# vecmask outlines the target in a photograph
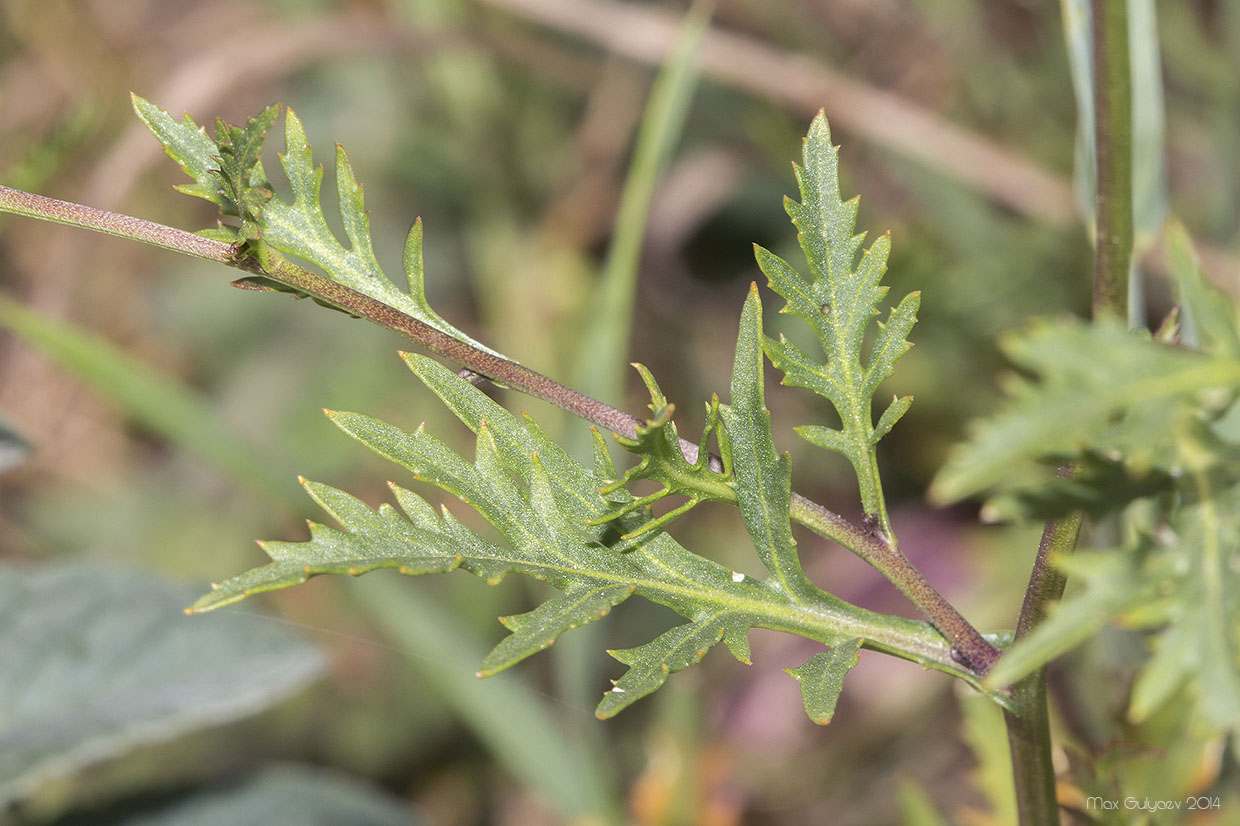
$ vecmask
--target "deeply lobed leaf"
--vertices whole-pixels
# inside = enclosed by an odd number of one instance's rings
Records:
[[[653,418],[635,428],[635,438],[615,434],[616,442],[642,459],[617,479],[603,486],[600,491],[605,494],[623,489],[636,480],[653,480],[662,486],[658,491],[620,504],[611,513],[594,521],[598,523],[607,522],[637,511],[647,512],[651,505],[669,496],[682,495],[686,497],[685,503],[645,523],[624,537],[631,538],[662,528],[704,501],[736,502],[730,453],[723,449],[718,471],[713,467],[708,447],[710,438],[718,423],[720,406],[717,397],[709,405],[696,460],[690,463],[682,450],[678,431],[672,419],[674,408],[662,393],[653,377],[643,365],[635,364],[650,393]]]
[[[262,260],[276,251],[314,264],[333,280],[487,352],[493,352],[456,329],[434,311],[425,299],[421,221],[417,220],[406,238],[403,260],[408,290],[399,289],[383,272],[375,256],[361,187],[342,146],[336,145],[336,181],[340,216],[348,246],[342,244],[326,221],[321,201],[322,168],[314,164],[304,127],[292,109],[285,111],[285,151],[279,158],[292,193],[291,203],[275,195],[260,162],[262,144],[279,114],[279,106],[272,106],[240,128],[217,122],[215,141],[187,115],[181,122],[135,94],[133,107],[166,151],[195,182],[177,190],[216,203],[222,216],[241,220],[241,228],[223,226],[203,233],[230,241],[262,242],[253,252]],[[240,280],[237,285],[255,290],[295,291],[263,277],[252,277]]]
[[[1132,334],[1116,323],[1087,324],[1071,320],[1042,320],[1000,342],[1007,357],[1033,378],[1012,378],[1008,387],[1010,402],[1001,412],[975,427],[971,440],[957,450],[935,480],[930,495],[946,503],[990,489],[1013,490],[1029,484],[1028,470],[1039,464],[1066,461],[1086,451],[1123,459],[1139,474],[1156,467],[1174,473],[1179,465],[1174,444],[1167,435],[1200,415],[1218,416],[1240,388],[1240,360],[1177,349]]]
[[[840,200],[837,147],[832,145],[827,120],[821,111],[813,122],[804,143],[803,164],[795,167],[802,201],[784,200],[811,272],[809,280],[782,259],[762,247],[755,247],[757,261],[772,289],[786,300],[783,311],[803,319],[816,334],[826,360],[818,359],[784,337],[765,340],[765,351],[774,365],[784,373],[783,384],[808,388],[831,401],[842,421],[841,429],[815,426],[797,429],[812,444],[840,453],[850,460],[858,477],[863,506],[889,532],[874,452],[875,445],[907,410],[912,397],[895,400],[874,426],[870,401],[881,383],[892,374],[896,362],[912,346],[906,339],[915,321],[920,299],[919,293],[907,294],[891,312],[886,323],[881,323],[867,357],[864,351],[866,335],[889,288],[881,284],[890,248],[890,235],[882,235],[856,260],[865,235],[854,233],[859,200]]]
[[[254,240],[258,235],[257,216],[271,196],[270,185],[262,168],[260,153],[266,135],[279,116],[280,107],[272,104],[242,127],[231,126],[217,119],[215,141],[187,113],[180,122],[140,96],[132,95],[132,102],[136,112],[164,148],[167,153],[195,183],[176,187],[179,192],[208,200],[218,206],[220,215],[240,220],[240,228],[222,224],[217,228],[202,233],[229,241]]]
[[[387,504],[374,510],[348,494],[308,481],[305,487],[342,528],[312,524],[309,542],[264,542],[273,562],[222,583],[192,606],[194,611],[210,610],[265,590],[286,587],[321,573],[359,574],[378,568],[394,568],[406,574],[440,573],[460,568],[493,582],[514,571],[546,581],[564,593],[528,613],[503,620],[511,632],[482,663],[480,674],[494,673],[550,645],[559,634],[597,619],[633,593],[673,609],[687,620],[646,646],[614,654],[630,668],[599,706],[599,715],[610,716],[660,686],[669,674],[690,665],[722,639],[740,660],[749,657],[745,637],[750,627],[765,627],[800,634],[832,646],[848,638],[969,678],[952,660],[945,640],[926,624],[874,614],[824,594],[805,582],[786,539],[760,551],[781,574],[765,582],[744,576],[689,552],[662,531],[631,543],[620,535],[640,525],[645,516],[632,513],[613,522],[591,524],[616,506],[596,491],[617,474],[600,442],[594,470],[584,467],[551,441],[531,420],[519,420],[466,381],[428,358],[405,354],[408,366],[477,435],[477,454],[472,464],[420,429],[411,433],[360,414],[332,412],[332,421],[359,441],[412,472],[414,477],[449,492],[481,514],[503,536],[503,545],[486,540],[444,511],[437,513],[418,495],[394,484],[393,491],[403,515]],[[774,486],[758,485],[764,499],[753,507],[769,509],[786,491],[785,463],[777,460]],[[751,389],[738,384],[733,403],[749,419],[762,420],[750,407],[761,400]],[[771,536],[785,536],[787,504],[769,518]],[[748,331],[745,358],[756,359],[761,327]],[[625,498],[621,489],[610,498]]]

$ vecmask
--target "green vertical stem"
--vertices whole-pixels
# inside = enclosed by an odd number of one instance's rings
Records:
[[[1127,0],[1091,0],[1094,126],[1096,171],[1095,200],[1096,238],[1092,318],[1127,318],[1129,277],[1133,244],[1132,127],[1132,96],[1127,11]],[[1005,712],[1021,826],[1057,826],[1059,822],[1052,757],[1046,689],[1045,667],[1025,677],[1011,687],[1014,710]],[[1073,553],[1083,519],[1080,513],[1046,523],[1018,622],[1016,640],[1023,638],[1045,618],[1049,606],[1061,600],[1067,578],[1053,566],[1054,557]],[[1060,469],[1060,477],[1070,476],[1075,470],[1067,464]]]
[[[1041,668],[1018,681],[1011,688],[1015,712],[1004,710],[1012,759],[1016,797],[1021,826],[1052,826],[1059,823],[1051,745],[1046,687],[1046,668]],[[1063,519],[1049,521],[1044,529],[1014,637],[1018,641],[1045,619],[1049,606],[1059,601],[1066,585],[1066,577],[1053,566],[1053,556],[1071,554],[1075,547],[1082,522],[1081,513],[1075,513]],[[1060,477],[1070,476],[1074,469],[1066,464],[1060,471]]]
[[[1092,311],[1095,319],[1106,316],[1126,317],[1128,307],[1127,290],[1133,244],[1132,155],[1132,107],[1130,61],[1126,0],[1091,0],[1096,175],[1095,200],[1096,242]]]

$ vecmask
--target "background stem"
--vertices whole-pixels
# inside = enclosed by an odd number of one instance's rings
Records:
[[[1095,250],[1092,313],[1094,320],[1128,317],[1128,291],[1133,243],[1132,130],[1132,95],[1127,10],[1127,0],[1091,0],[1091,20],[1095,171]],[[1012,685],[1013,711],[1005,710],[1020,826],[1054,826],[1059,823],[1046,692],[1046,668],[1039,669]],[[1061,600],[1067,578],[1053,566],[1053,556],[1070,554],[1075,549],[1083,517],[1079,512],[1045,525],[1017,626],[1017,642],[1044,619],[1050,605]],[[1072,475],[1073,467],[1066,465],[1059,470],[1061,478]]]
[[[1127,295],[1133,245],[1132,128],[1131,74],[1126,0],[1091,0],[1096,174],[1095,201],[1096,241],[1092,311],[1095,319],[1107,316],[1125,318],[1128,306]]]
[[[1011,686],[1014,711],[1004,710],[1012,761],[1017,806],[1022,826],[1052,826],[1059,823],[1047,703],[1046,670],[1043,666]],[[1048,606],[1061,598],[1066,584],[1066,577],[1052,565],[1052,556],[1070,554],[1075,547],[1082,521],[1081,513],[1077,513],[1065,518],[1048,522],[1044,529],[1016,630],[1015,640],[1020,640],[1045,618]],[[1064,466],[1059,474],[1064,478],[1072,473],[1071,466]]]

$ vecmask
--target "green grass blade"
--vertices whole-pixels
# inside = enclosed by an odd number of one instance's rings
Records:
[[[608,401],[619,397],[632,327],[637,276],[650,205],[658,180],[680,134],[696,82],[696,52],[710,19],[709,4],[698,2],[687,15],[667,62],[657,77],[640,124],[635,149],[621,199],[617,221],[596,300],[583,328],[590,331],[582,345],[583,360],[579,365],[577,387],[589,395]]]
[[[569,739],[561,736],[561,711],[553,712],[544,699],[510,671],[481,681],[473,675],[486,653],[486,645],[472,636],[425,589],[416,595],[409,590],[408,583],[389,577],[369,577],[352,584],[361,606],[408,658],[410,662],[502,766],[530,788],[538,790],[563,814],[578,817],[592,815],[614,821],[598,767]]]
[[[182,385],[177,379],[159,373],[109,343],[68,324],[48,318],[9,300],[0,298],[0,324],[118,406],[140,424],[238,482],[278,502],[288,504],[299,502],[292,472],[285,476],[273,467],[273,462],[254,446],[240,439],[232,427],[222,420],[206,398]]]

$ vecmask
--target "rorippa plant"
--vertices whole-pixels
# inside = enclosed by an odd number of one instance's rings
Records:
[[[293,293],[399,332],[460,368],[414,353],[401,354],[409,368],[477,437],[472,461],[420,428],[413,433],[359,413],[329,411],[338,428],[406,470],[414,481],[446,491],[489,523],[498,538],[485,537],[404,485],[391,487],[394,504],[373,509],[348,493],[308,480],[304,488],[336,524],[311,523],[309,541],[263,543],[271,563],[222,581],[188,610],[206,612],[325,573],[358,575],[385,567],[416,576],[464,570],[493,583],[514,572],[547,582],[560,592],[528,612],[502,618],[510,633],[481,661],[479,675],[492,675],[553,644],[562,633],[597,620],[634,595],[670,608],[684,621],[638,647],[609,652],[626,668],[597,705],[599,718],[618,714],[722,643],[740,661],[749,662],[749,629],[766,628],[810,638],[824,649],[793,670],[809,719],[825,725],[862,648],[902,658],[958,679],[1003,707],[1008,725],[1018,816],[1024,826],[1059,823],[1062,805],[1086,818],[1130,816],[1105,805],[1126,799],[1101,760],[1079,761],[1057,798],[1044,666],[1116,618],[1142,631],[1152,650],[1131,691],[1130,722],[1172,719],[1240,746],[1240,476],[1235,471],[1240,435],[1234,400],[1240,384],[1240,319],[1233,304],[1203,280],[1182,232],[1169,239],[1182,299],[1179,312],[1155,333],[1130,332],[1122,320],[1132,235],[1125,178],[1124,107],[1118,94],[1098,109],[1098,249],[1093,322],[1044,319],[1006,337],[1003,350],[1025,376],[1011,383],[1009,405],[980,427],[943,469],[931,493],[943,502],[985,494],[996,515],[1046,522],[1016,632],[982,633],[969,624],[906,559],[888,513],[876,457],[879,443],[911,406],[910,396],[874,404],[876,393],[908,348],[920,296],[911,292],[884,313],[888,235],[867,239],[856,231],[858,200],[840,197],[837,150],[821,113],[811,124],[796,173],[800,199],[785,201],[805,256],[804,269],[756,246],[757,261],[783,312],[801,320],[817,342],[813,349],[764,333],[762,293],[755,284],[742,306],[728,393],[706,402],[700,443],[680,439],[671,407],[650,371],[637,367],[651,397],[649,418],[634,418],[500,355],[453,328],[428,305],[423,288],[421,224],[415,222],[404,247],[405,290],[392,283],[375,260],[360,188],[344,150],[337,149],[335,172],[346,247],[331,231],[320,202],[320,176],[298,117],[285,111],[283,169],[292,194],[279,196],[261,164],[261,147],[281,112],[272,106],[240,128],[217,122],[213,136],[135,96],[136,112],[192,180],[180,190],[216,204],[220,225],[196,234],[0,187],[0,209],[108,232],[241,269],[240,288]],[[810,390],[832,403],[840,426],[811,423],[795,428],[807,442],[846,457],[856,474],[863,519],[857,524],[793,492],[791,458],[776,449],[763,389],[768,361],[788,386]],[[836,597],[805,577],[798,555],[794,522],[852,551],[900,589],[925,617],[917,621],[875,612]],[[737,508],[766,577],[752,578],[681,545],[670,532],[677,517],[696,506]],[[595,426],[593,461],[583,465],[537,426],[498,405],[478,386],[486,380],[517,389],[578,415]],[[614,465],[603,434],[611,434],[636,460],[623,471]],[[1087,552],[1073,553],[1085,518],[1103,527]],[[1217,809],[1221,791],[1202,789],[1183,809]],[[1146,801],[1171,800],[1171,785],[1139,790]],[[1085,586],[1062,601],[1067,576]],[[642,479],[657,491],[640,495],[631,486]]]

